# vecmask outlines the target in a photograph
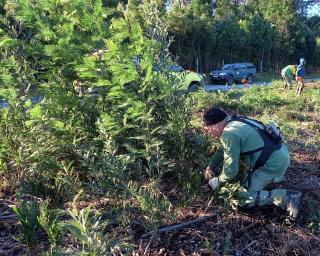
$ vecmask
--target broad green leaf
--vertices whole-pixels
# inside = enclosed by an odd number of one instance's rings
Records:
[[[40,105],[36,105],[36,106],[28,110],[28,113],[29,111],[31,117],[35,119],[40,119],[42,115],[42,109]]]

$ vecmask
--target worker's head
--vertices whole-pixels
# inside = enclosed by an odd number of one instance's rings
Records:
[[[304,58],[300,58],[300,64],[303,65],[305,64],[306,60]]]
[[[216,107],[211,107],[204,112],[203,117],[203,122],[205,130],[212,135],[218,139],[221,135],[226,124],[225,120],[228,114],[221,109]]]

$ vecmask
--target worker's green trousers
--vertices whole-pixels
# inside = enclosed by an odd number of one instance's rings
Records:
[[[267,177],[262,173],[257,170],[251,176],[251,183],[249,188],[244,191],[246,192],[240,192],[239,197],[239,205],[245,207],[260,206],[275,205],[285,209],[287,190],[285,189],[275,189],[270,191],[264,190],[267,185],[274,182],[279,182],[282,177]],[[248,185],[246,181],[245,187]],[[284,175],[285,169],[283,173]]]

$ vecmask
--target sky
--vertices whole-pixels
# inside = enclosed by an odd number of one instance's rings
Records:
[[[311,8],[310,9],[308,13],[309,16],[317,15],[320,16],[320,3],[319,3],[315,5]]]

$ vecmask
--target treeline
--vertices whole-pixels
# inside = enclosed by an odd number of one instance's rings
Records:
[[[309,71],[314,70],[320,66],[320,16],[308,17],[306,11],[317,1],[281,0],[251,0],[243,1],[221,0],[214,1],[210,0],[193,0],[191,1],[172,1],[167,13],[170,33],[174,40],[171,50],[179,57],[179,61],[183,66],[203,72],[207,72],[226,63],[241,61],[252,61],[256,66],[258,71],[277,71],[287,64],[297,63],[302,56],[307,59]]]
[[[307,10],[318,1],[312,0],[229,0],[156,0],[160,12],[159,16],[164,18],[172,42],[169,49],[183,67],[203,72],[208,72],[214,68],[218,68],[225,63],[250,61],[254,63],[260,72],[273,71],[279,71],[284,65],[296,63],[302,57],[306,58],[309,71],[316,71],[320,65],[320,16],[307,17]],[[116,7],[121,3],[143,21],[149,17],[141,17],[142,13],[132,8],[143,4],[144,0],[113,0],[109,1],[103,0],[102,5],[112,11],[107,15],[106,22],[117,15]],[[0,13],[5,14],[4,8],[6,1],[1,1],[0,6]]]

